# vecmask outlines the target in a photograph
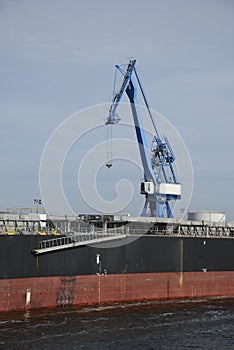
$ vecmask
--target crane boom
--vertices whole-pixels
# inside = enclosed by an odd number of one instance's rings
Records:
[[[107,119],[106,124],[115,124],[119,120],[116,116],[116,108],[117,108],[120,101],[127,88],[128,84],[129,84],[136,60],[134,60],[129,62],[126,72],[124,72],[124,79],[120,89],[114,96],[112,103],[112,104],[109,111],[109,115]],[[116,65],[116,67],[120,69],[120,66]],[[121,70],[120,70],[121,72],[123,71]]]
[[[167,138],[161,139],[154,120],[135,66],[136,64],[136,60],[130,60],[127,65],[115,65],[116,69],[123,75],[123,81],[121,86],[117,93],[114,94],[108,117],[106,121],[106,125],[118,123],[120,119],[117,117],[116,111],[123,96],[126,93],[131,104],[131,110],[141,159],[144,171],[144,182],[141,183],[141,194],[145,195],[145,203],[141,215],[146,216],[148,215],[158,217],[172,217],[172,211],[170,207],[169,201],[176,200],[181,198],[181,186],[177,181],[173,165],[174,160],[175,162],[175,156]],[[138,85],[143,97],[144,102],[149,114],[151,123],[152,123],[155,135],[153,138],[150,153],[147,144],[145,134],[137,106],[137,93],[136,82]],[[134,80],[134,75],[135,76],[136,84]]]

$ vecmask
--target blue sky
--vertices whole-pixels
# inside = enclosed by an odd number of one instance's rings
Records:
[[[233,184],[234,172],[233,149],[234,103],[234,3],[230,0],[185,0],[142,1],[138,0],[119,1],[103,0],[92,1],[66,0],[40,0],[0,0],[0,88],[1,148],[0,209],[4,210],[8,207],[25,207],[33,205],[33,198],[40,197],[39,184],[39,165],[44,146],[54,129],[70,115],[86,107],[110,101],[112,95],[114,64],[127,62],[129,58],[135,57],[147,96],[151,107],[167,118],[175,126],[182,136],[189,150],[194,170],[194,190],[190,210],[216,210],[225,211],[230,219],[234,220],[234,188]]]

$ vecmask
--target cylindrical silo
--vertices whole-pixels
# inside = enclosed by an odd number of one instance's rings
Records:
[[[195,221],[203,221],[214,222],[218,223],[218,222],[222,223],[226,221],[226,215],[224,212],[214,211],[204,211],[206,210],[202,211],[188,212],[188,220]]]

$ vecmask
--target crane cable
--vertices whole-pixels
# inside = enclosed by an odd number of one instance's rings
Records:
[[[107,168],[111,168],[112,166],[112,126],[113,125],[109,124],[107,126],[107,157],[106,166]],[[117,67],[115,67],[114,82],[112,96],[112,104],[114,100],[116,95],[116,89],[117,71]]]
[[[106,166],[107,168],[111,168],[112,166],[112,125],[110,124],[108,125],[107,126],[107,157]]]

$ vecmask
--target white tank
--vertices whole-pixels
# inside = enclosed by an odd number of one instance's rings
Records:
[[[195,221],[206,221],[213,222],[222,223],[226,222],[226,215],[224,212],[212,211],[197,211],[195,212],[188,212],[188,220]]]

